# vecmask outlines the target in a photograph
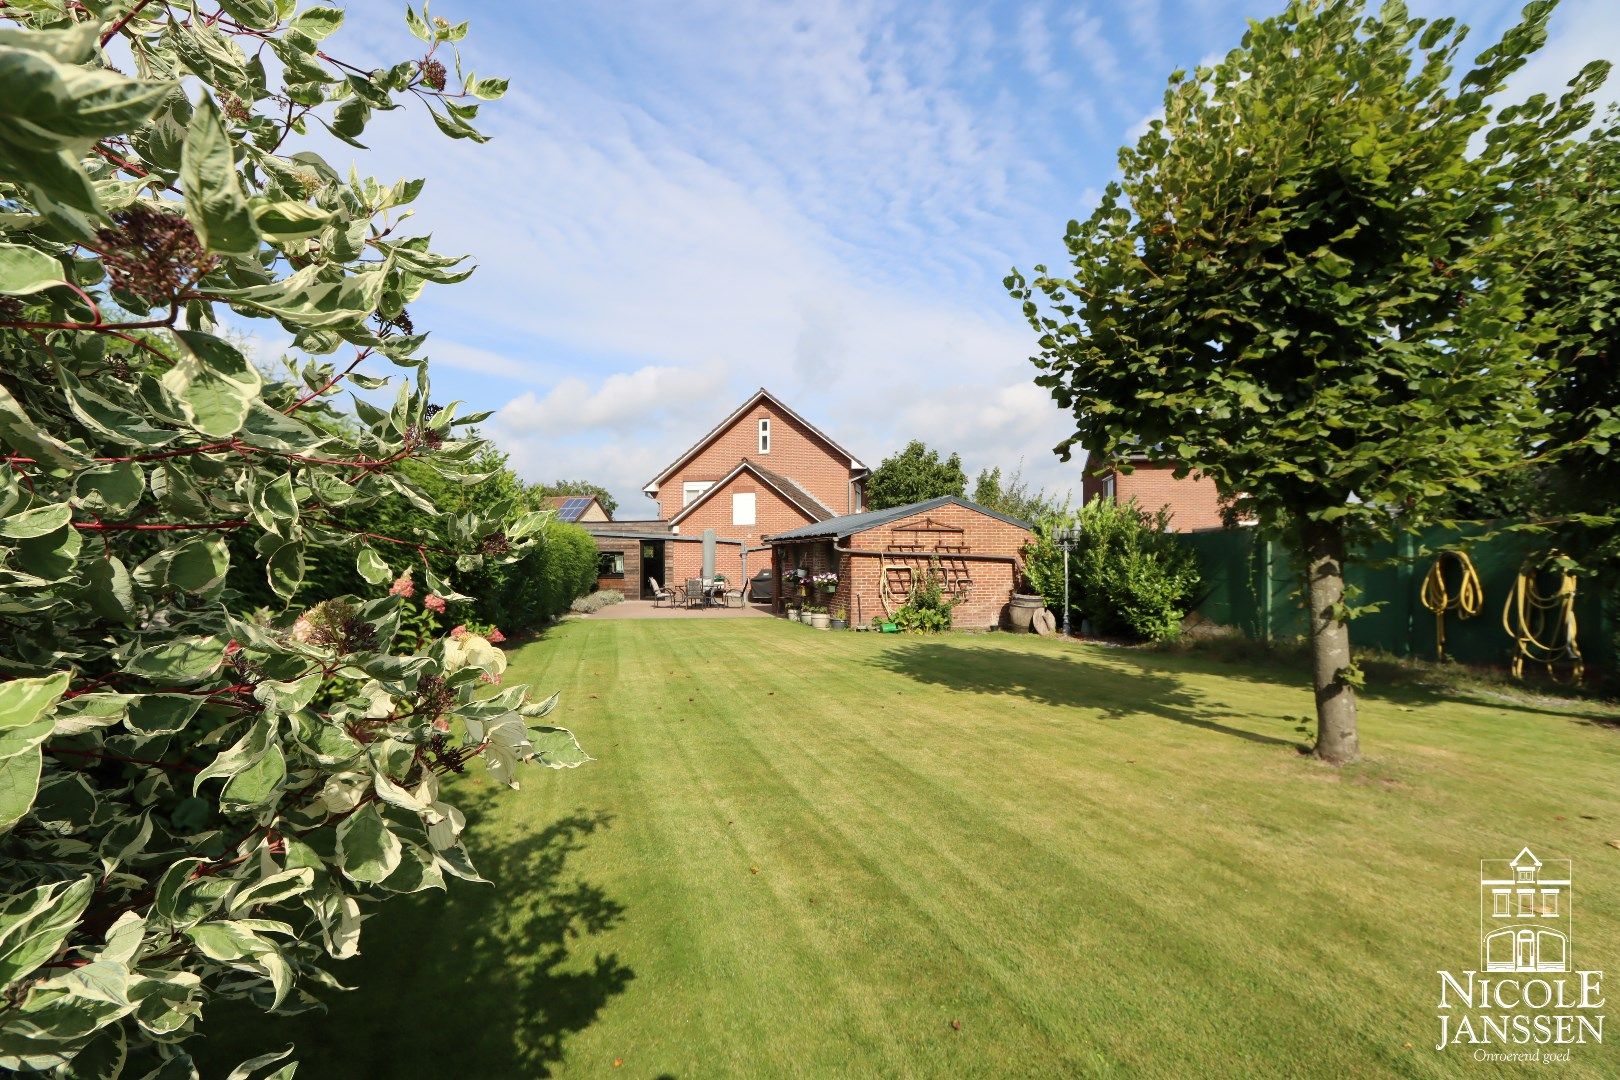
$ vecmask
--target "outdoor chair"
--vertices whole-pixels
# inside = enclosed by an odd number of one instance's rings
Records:
[[[648,577],[647,581],[654,607],[658,607],[661,603],[667,606],[673,606],[674,600],[674,595],[672,591],[661,586],[656,579]]]
[[[704,605],[706,599],[704,585],[700,579],[691,579],[686,582],[685,593],[685,599],[687,607],[700,607]]]
[[[730,607],[733,603],[740,608],[744,605],[744,589],[740,587],[726,589],[723,594],[723,599],[725,606]]]

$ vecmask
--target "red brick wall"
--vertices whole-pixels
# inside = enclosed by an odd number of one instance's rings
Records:
[[[1174,466],[1136,464],[1130,474],[1108,469],[1093,475],[1089,465],[1082,482],[1082,497],[1085,503],[1106,495],[1107,478],[1114,478],[1114,497],[1123,502],[1134,498],[1143,509],[1152,512],[1168,507],[1172,530],[1181,532],[1220,527],[1222,523],[1218,490],[1213,480],[1195,472],[1178,480],[1174,475]]]
[[[848,488],[851,472],[847,459],[808,428],[784,414],[768,401],[762,401],[746,412],[688,462],[662,483],[657,497],[662,517],[667,521],[683,507],[683,483],[720,480],[746,458],[801,485],[836,514],[852,513]],[[758,453],[758,419],[771,419],[770,453]],[[729,499],[725,511],[729,522]]]
[[[890,614],[904,603],[909,581],[920,578],[927,570],[936,545],[962,545],[964,554],[998,556],[1007,561],[953,559],[950,551],[937,552],[946,588],[966,594],[966,599],[953,610],[953,627],[966,630],[984,630],[1001,625],[1023,564],[1023,547],[1033,538],[1026,529],[964,507],[946,505],[852,536],[842,545],[856,552],[878,552],[919,543],[923,550],[909,556],[843,554],[837,567],[841,579],[833,596],[813,595],[809,602],[847,611],[852,625],[865,625],[875,616]],[[828,548],[812,543],[777,545],[783,570],[802,564],[819,571]],[[890,603],[884,607],[882,580],[885,566],[911,566],[911,573],[890,570]],[[961,533],[908,531],[905,527],[928,523],[961,528]]]
[[[667,585],[672,588],[681,588],[687,580],[702,578],[702,542],[695,536],[692,540],[671,540],[666,542]],[[742,587],[741,549],[744,545],[723,542],[716,545],[715,558],[715,571],[724,574],[733,587]],[[758,552],[750,556],[748,569],[750,576],[768,563],[768,553]]]
[[[676,525],[683,535],[700,536],[705,529],[714,528],[718,537],[746,540],[752,545],[757,545],[761,536],[780,533],[809,523],[814,519],[782,498],[770,487],[748,472],[742,472],[714,494]],[[755,493],[755,525],[733,525],[732,493]]]

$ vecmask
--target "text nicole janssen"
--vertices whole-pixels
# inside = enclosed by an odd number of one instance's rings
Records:
[[[1602,1042],[1604,1001],[1601,990],[1602,971],[1581,971],[1553,978],[1482,975],[1473,971],[1462,972],[1463,979],[1441,970],[1440,1035],[1436,1050],[1462,1045],[1566,1045]]]

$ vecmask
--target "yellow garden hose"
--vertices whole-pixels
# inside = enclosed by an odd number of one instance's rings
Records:
[[[1524,661],[1543,664],[1551,676],[1555,664],[1569,663],[1574,679],[1579,680],[1584,676],[1584,665],[1578,644],[1575,605],[1577,579],[1568,570],[1557,570],[1558,584],[1551,593],[1542,593],[1537,586],[1540,569],[1560,557],[1556,550],[1545,555],[1528,557],[1521,566],[1503,610],[1503,626],[1516,645],[1511,669],[1515,677],[1522,677]]]
[[[1479,576],[1469,556],[1463,551],[1445,550],[1438,554],[1422,585],[1420,599],[1426,608],[1436,614],[1436,659],[1444,659],[1445,633],[1445,616],[1448,611],[1457,611],[1460,618],[1466,619],[1477,614],[1482,606],[1483,594]],[[1461,570],[1455,594],[1451,592],[1446,581],[1446,564],[1448,560],[1455,562]]]

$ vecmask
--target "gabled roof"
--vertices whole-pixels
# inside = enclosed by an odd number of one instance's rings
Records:
[[[763,387],[756,391],[753,395],[643,486],[644,493],[653,497],[661,485],[677,470],[734,424],[741,416],[761,402],[767,400],[785,415],[796,421],[840,454],[848,458],[852,471],[863,474],[870,471],[855,456]]]
[[[834,512],[795,482],[763,468],[745,457],[730,473],[712,485],[670,518],[667,524],[673,526],[717,494],[733,479],[744,471],[750,472],[764,484],[815,521],[821,521],[832,517]]]
[[[595,496],[583,495],[558,495],[545,497],[548,504],[557,514],[559,520],[567,522],[578,522],[594,503],[605,513],[605,509],[601,508]]]
[[[944,496],[908,505],[831,518],[763,538],[769,542],[830,537],[840,539],[923,512],[947,505],[954,505],[966,508],[1027,530],[1033,528],[1029,523],[990,509],[959,496]]]
[[[1529,848],[1525,847],[1521,851],[1509,864],[1515,868],[1532,867],[1540,867],[1542,864],[1540,860],[1536,858]]]

